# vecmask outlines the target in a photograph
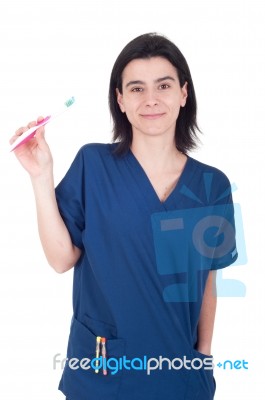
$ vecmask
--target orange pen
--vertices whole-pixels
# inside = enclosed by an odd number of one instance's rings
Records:
[[[103,337],[101,339],[102,348],[103,368],[103,374],[106,375],[107,375],[107,368],[106,364],[107,360],[106,347],[106,339],[107,338]]]

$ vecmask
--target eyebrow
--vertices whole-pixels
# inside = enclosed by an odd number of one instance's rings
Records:
[[[167,76],[159,78],[154,81],[155,83],[159,83],[166,80],[176,81],[176,79],[171,76]],[[144,81],[138,80],[133,80],[135,81],[130,81],[126,84],[126,88],[130,86],[139,84],[144,85],[145,83]]]

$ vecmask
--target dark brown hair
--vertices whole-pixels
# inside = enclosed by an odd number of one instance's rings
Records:
[[[164,57],[176,68],[181,88],[187,82],[188,95],[185,107],[181,107],[176,125],[175,136],[176,146],[180,152],[186,153],[197,146],[198,137],[195,131],[199,130],[196,119],[197,107],[195,92],[189,68],[187,63],[183,55],[174,43],[173,43],[165,37],[154,33],[149,33],[140,36],[129,42],[121,52],[115,62],[111,74],[109,88],[109,106],[113,122],[113,141],[119,141],[116,151],[120,154],[125,154],[129,149],[132,142],[132,127],[125,113],[122,113],[117,102],[116,87],[122,95],[122,74],[124,69],[128,63],[135,59],[147,59],[153,57]]]

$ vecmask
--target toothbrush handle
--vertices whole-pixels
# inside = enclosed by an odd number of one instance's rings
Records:
[[[48,123],[51,117],[52,116],[48,116],[39,122],[34,127],[30,128],[21,135],[11,146],[10,151],[12,151],[19,147],[20,145],[24,144],[33,137],[37,129],[42,126]]]

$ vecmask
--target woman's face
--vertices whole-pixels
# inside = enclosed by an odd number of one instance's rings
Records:
[[[185,106],[187,95],[187,82],[181,89],[176,69],[167,59],[160,57],[153,57],[149,59],[136,59],[127,64],[122,75],[122,94],[116,89],[118,103],[122,112],[126,113],[128,119],[132,126],[133,135],[153,135],[151,136],[166,135],[175,136],[175,132],[176,122],[179,114],[180,108]]]

